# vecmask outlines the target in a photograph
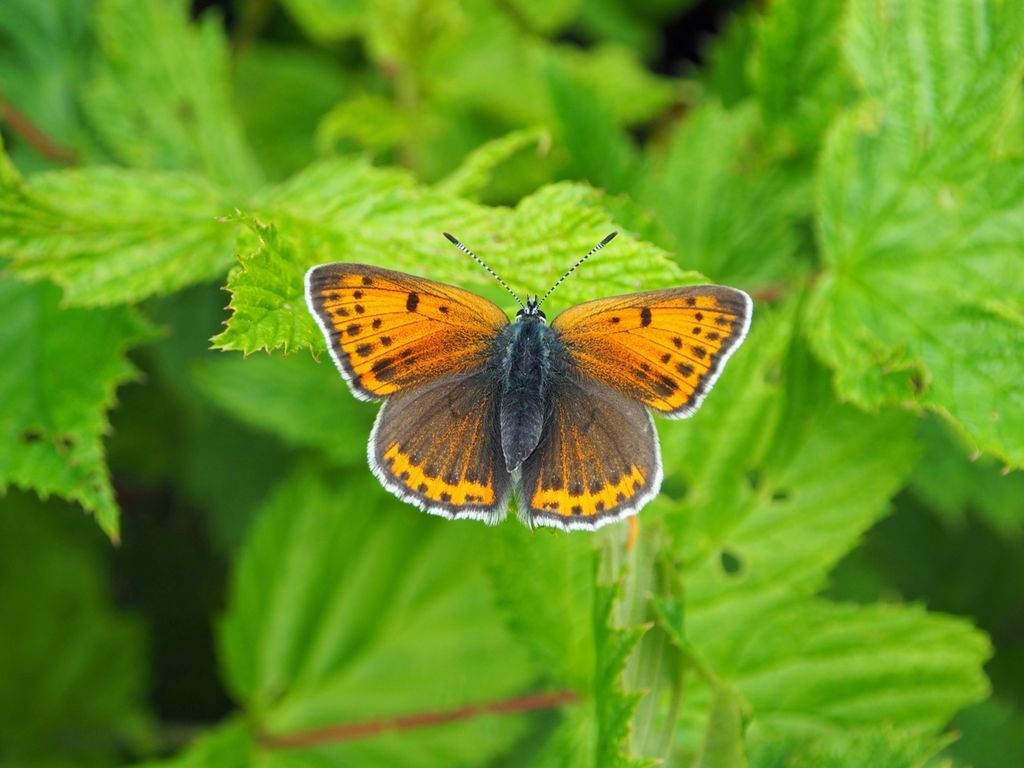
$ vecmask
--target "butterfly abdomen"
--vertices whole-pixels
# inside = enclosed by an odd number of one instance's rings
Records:
[[[500,421],[502,449],[508,471],[515,471],[537,446],[543,431],[549,391],[552,379],[562,360],[561,346],[556,336],[539,317],[524,317],[504,329],[499,337],[495,356],[501,377]]]

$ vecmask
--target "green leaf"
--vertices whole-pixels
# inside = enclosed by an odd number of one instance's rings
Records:
[[[852,606],[809,601],[778,612],[750,628],[729,665],[718,669],[750,702],[759,723],[767,732],[811,733],[883,724],[910,733],[939,730],[959,708],[984,699],[990,690],[982,666],[992,653],[987,637],[961,619],[925,612],[921,607],[888,605]]]
[[[280,738],[326,727],[452,710],[490,703],[520,694],[534,675],[522,652],[502,627],[480,566],[492,531],[481,526],[453,524],[423,515],[391,499],[369,479],[331,487],[310,471],[298,473],[277,490],[250,533],[233,578],[228,612],[221,626],[221,649],[228,685],[261,733]],[[393,730],[356,740],[343,740],[305,752],[348,764],[475,765],[504,750],[522,731],[522,716],[492,714],[426,727]]]
[[[552,52],[559,67],[598,101],[613,117],[616,124],[623,127],[640,125],[651,121],[663,114],[678,98],[681,87],[680,82],[652,74],[633,50],[623,45],[603,43],[584,50],[574,46],[558,46]]]
[[[576,692],[579,702],[565,706],[563,719],[534,763],[543,766],[599,767],[637,765],[627,754],[630,723],[641,694],[624,691],[622,677],[626,661],[644,631],[640,626],[619,627],[613,620],[613,608],[619,593],[618,586],[601,583],[596,578],[598,557],[589,538],[530,531],[518,526],[505,526],[492,548],[490,573],[499,603],[513,632],[551,686]]]
[[[61,309],[58,290],[49,284],[28,285],[9,278],[0,278],[0,306],[4,307],[5,321],[0,329],[0,346],[5,352],[0,376],[0,456],[0,489],[11,485],[34,490],[42,496],[55,494],[76,502],[94,515],[101,528],[115,541],[119,535],[118,511],[106,466],[102,438],[108,429],[107,410],[114,404],[116,387],[135,377],[135,370],[125,357],[126,350],[152,335],[153,329],[133,310],[122,308],[107,310]]]
[[[203,734],[172,759],[152,761],[139,764],[135,768],[248,768],[257,764],[262,768],[271,768],[274,764],[272,756],[256,758],[250,738],[244,723],[233,720]]]
[[[34,0],[6,0],[0,20],[0,83],[4,83],[2,100],[11,104],[35,125],[45,127],[46,134],[58,152],[56,156],[40,157],[39,150],[15,139],[11,144],[11,152],[21,167],[35,169],[70,159],[60,156],[60,151],[83,150],[87,143],[76,99],[78,90],[83,82],[93,48],[88,28],[91,0],[65,0],[53,3],[39,3]]]
[[[532,532],[509,525],[501,528],[501,535],[492,545],[489,571],[500,606],[512,631],[552,685],[580,692],[592,690],[596,666],[593,614],[595,583],[593,543],[586,537],[552,535],[542,530]]]
[[[126,747],[141,748],[147,742],[149,714],[145,708],[147,663],[142,628],[136,619],[114,609],[106,572],[104,552],[110,545],[95,534],[95,528],[59,503],[44,504],[15,492],[5,498],[0,519],[0,622],[5,628],[0,665],[0,748],[5,765],[113,765],[123,758]]]
[[[233,88],[237,110],[253,149],[270,177],[280,180],[296,172],[316,158],[315,137],[318,124],[336,103],[339,97],[351,89],[349,79],[327,53],[296,46],[286,46],[259,42],[240,49],[233,73]]]
[[[840,606],[812,599],[830,570],[886,508],[889,499],[903,484],[914,463],[913,420],[908,413],[889,410],[872,416],[836,401],[825,371],[815,363],[796,332],[800,306],[797,301],[755,321],[755,329],[704,406],[689,424],[672,424],[662,430],[667,493],[657,502],[679,542],[686,591],[685,638],[696,656],[749,702],[758,730],[748,733],[748,746],[762,738],[786,736],[802,740],[825,733],[840,734],[885,722],[905,731],[937,730],[958,708],[982,698],[988,688],[981,666],[990,652],[986,637],[966,623],[903,606]],[[697,748],[695,732],[711,705],[707,684],[693,677],[688,688],[689,709],[680,748],[684,752]],[[682,503],[671,504],[672,487],[685,489]]]
[[[944,746],[948,740],[899,731],[884,727],[862,729],[846,737],[828,736],[812,740],[783,738],[759,745],[753,753],[751,763],[756,768],[848,768],[852,766],[870,766],[876,768],[952,768],[947,761],[935,762],[931,760]]]
[[[1024,714],[997,699],[990,699],[977,705],[964,710],[954,719],[952,726],[961,736],[947,748],[947,753],[957,760],[957,764],[968,765],[978,768],[1000,768],[1000,766],[1024,763]]]
[[[567,148],[569,157],[567,173],[570,177],[584,180],[613,192],[626,192],[633,188],[639,175],[639,153],[626,133],[616,122],[613,111],[598,97],[598,89],[590,86],[555,57],[549,57],[545,71],[547,82],[559,131],[559,141]]]
[[[728,108],[733,108],[753,95],[754,87],[751,81],[750,62],[758,52],[756,30],[760,18],[753,11],[731,13],[724,21],[723,27],[711,42],[705,53],[705,66],[695,74],[704,90],[704,102],[718,102]]]
[[[24,184],[14,178],[0,186],[0,250],[10,259],[13,272],[26,279],[50,279],[62,287],[69,305],[94,306],[137,301],[153,295],[166,293],[218,276],[228,268],[236,228],[215,219],[233,207],[221,192],[202,179],[188,174],[135,171],[98,167],[35,174]]]
[[[886,511],[888,501],[902,485],[914,465],[913,420],[908,413],[892,410],[872,416],[836,402],[826,374],[795,335],[800,305],[793,301],[774,313],[755,309],[754,330],[693,420],[663,424],[661,430],[668,497],[661,500],[685,561],[687,636],[713,668],[735,655],[734,645],[775,609],[815,593],[823,586],[829,569],[855,544],[859,536]],[[672,487],[686,488],[682,499],[673,504]]]
[[[757,112],[749,106],[726,110],[710,101],[697,109],[675,127],[667,153],[654,161],[654,169],[646,179],[642,198],[653,209],[669,235],[679,263],[710,275],[716,281],[744,285],[790,278],[798,267],[796,260],[798,244],[796,222],[805,204],[808,184],[798,172],[765,163],[756,141],[761,129]]]
[[[316,40],[331,41],[353,36],[365,28],[367,14],[375,4],[369,0],[283,0],[282,5],[307,35]]]
[[[810,154],[818,149],[827,126],[853,90],[841,61],[840,30],[846,3],[842,0],[776,0],[756,23],[756,46],[751,62],[751,80],[762,117],[769,131],[775,132],[783,148]]]
[[[595,710],[596,740],[595,761],[582,764],[603,768],[643,766],[648,763],[627,757],[626,750],[631,729],[632,718],[642,693],[625,691],[621,681],[627,659],[639,641],[644,631],[642,627],[618,628],[612,623],[613,609],[619,591],[616,587],[597,583],[595,587],[593,620],[596,667],[594,680],[593,699]]]
[[[830,134],[819,171],[820,238],[828,270],[817,283],[810,310],[816,321],[807,330],[816,353],[833,369],[840,396],[871,410],[885,403],[917,403],[948,418],[976,449],[992,453],[1013,466],[1024,465],[1024,369],[1014,350],[1024,328],[1024,285],[1019,279],[1024,218],[1024,164],[1006,154],[1000,128],[1020,102],[1017,76],[1024,61],[1024,7],[1016,3],[932,3],[919,0],[899,5],[854,2],[847,31],[847,54],[863,85],[865,102],[838,121]]]
[[[695,763],[695,768],[745,768],[748,764],[744,750],[742,712],[743,704],[737,693],[727,686],[717,686],[712,701],[703,742]]]
[[[513,132],[480,146],[466,157],[461,165],[436,185],[437,192],[476,200],[492,180],[497,169],[514,155],[534,145],[538,153],[542,152],[550,142],[550,137],[544,129],[533,128]]]
[[[100,0],[94,21],[103,59],[97,75],[84,95],[88,117],[112,153],[124,163],[138,168],[199,171],[224,186],[248,191],[259,183],[261,174],[232,108],[228,86],[227,53],[221,20],[208,13],[193,26],[189,21],[187,0]]]
[[[240,263],[228,279],[233,314],[225,331],[213,340],[218,348],[251,352],[263,349],[323,349],[323,337],[305,307],[303,275],[311,265],[344,259],[402,270],[478,290],[506,307],[515,306],[493,279],[439,236],[442,231],[452,231],[523,294],[542,292],[615,226],[604,209],[600,195],[587,187],[567,184],[549,185],[522,201],[515,210],[481,206],[416,185],[402,172],[374,169],[361,160],[318,164],[263,199],[257,221],[250,222],[254,235],[241,240]],[[696,281],[696,275],[680,271],[660,249],[622,235],[564,284],[552,298],[553,311],[589,298]]]
[[[208,359],[194,369],[193,376],[200,390],[222,409],[244,423],[280,436],[287,444],[317,449],[333,462],[341,465],[366,467],[366,445],[352,435],[368,434],[372,426],[373,409],[367,408],[350,395],[335,367],[328,361],[318,364],[307,356],[281,358],[232,356]]]
[[[984,517],[987,523],[1006,536],[1021,537],[1024,533],[1024,507],[1020,504],[1024,496],[1024,472],[1005,473],[997,462],[984,457],[968,456],[967,446],[948,428],[934,418],[923,423],[920,432],[920,441],[924,446],[924,452],[911,479],[911,488],[914,494],[944,519],[957,526],[965,525],[968,510],[975,511]]]
[[[518,18],[523,20],[535,31],[548,34],[554,33],[571,23],[579,12],[584,0],[511,0],[508,6],[513,9]]]

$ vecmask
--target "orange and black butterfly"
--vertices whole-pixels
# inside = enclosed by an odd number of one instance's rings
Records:
[[[496,277],[522,306],[512,323],[497,305],[464,289],[368,265],[337,263],[312,267],[306,274],[306,300],[324,335],[332,357],[356,398],[384,401],[370,436],[368,454],[372,470],[389,491],[423,510],[452,519],[479,519],[494,524],[504,519],[511,494],[517,492],[519,516],[525,524],[591,530],[636,513],[659,492],[662,470],[657,434],[647,408],[670,418],[686,418],[695,412],[747,332],[752,312],[751,298],[740,289],[707,285],[663,289],[595,300],[567,309],[548,326],[540,305],[572,270],[616,236],[612,233],[568,271],[539,301],[533,296],[524,305],[503,280],[447,232],[446,237]]]

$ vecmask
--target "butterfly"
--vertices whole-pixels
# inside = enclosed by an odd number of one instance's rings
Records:
[[[746,292],[725,286],[701,285],[649,291],[589,301],[564,311],[548,326],[541,305],[567,276],[617,235],[614,231],[569,269],[539,301],[534,295],[524,304],[499,275],[449,233],[444,235],[497,279],[521,306],[512,322],[498,305],[464,289],[384,268],[352,263],[329,263],[310,268],[305,277],[305,297],[337,367],[357,399],[383,401],[368,442],[369,467],[388,491],[425,511],[451,519],[475,519],[494,524],[505,518],[511,494],[518,496],[518,515],[526,525],[591,530],[635,514],[660,491],[662,468],[658,438],[649,410],[670,418],[687,418],[697,410],[729,359],[747,335],[753,304]]]

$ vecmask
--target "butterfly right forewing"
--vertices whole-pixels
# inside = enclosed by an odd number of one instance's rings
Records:
[[[702,285],[651,291],[595,300],[573,307],[559,315],[552,324],[580,371],[604,383],[628,397],[640,401],[661,415],[675,419],[693,415],[748,331],[752,310],[751,298],[742,291],[722,286]]]

